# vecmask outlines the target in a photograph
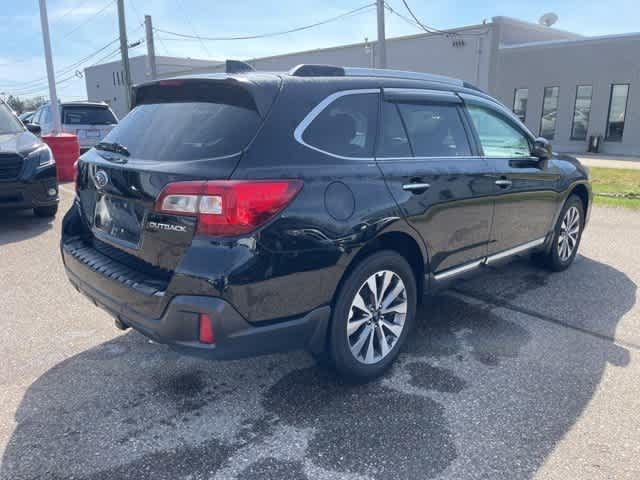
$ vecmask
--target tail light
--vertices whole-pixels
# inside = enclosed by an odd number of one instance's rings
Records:
[[[206,235],[231,236],[249,233],[272,218],[291,202],[303,186],[302,180],[260,180],[258,181],[194,181],[170,183],[163,190],[157,199],[155,208],[158,212],[184,216],[192,216],[197,218],[197,233]]]
[[[73,164],[73,179],[76,193],[77,192],[79,191],[79,175],[78,168],[79,168],[78,164],[78,160],[76,160]]]
[[[199,339],[200,343],[209,344],[215,344],[215,338],[212,321],[211,317],[207,314],[199,314]]]

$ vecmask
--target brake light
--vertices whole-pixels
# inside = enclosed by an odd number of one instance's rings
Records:
[[[158,82],[159,86],[164,87],[172,87],[181,86],[185,83],[184,82],[183,80],[162,80]]]
[[[207,314],[203,313],[199,315],[199,339],[200,343],[209,344],[215,344],[215,338],[212,321],[211,317]]]
[[[194,181],[170,183],[163,190],[157,199],[155,208],[158,212],[184,216],[192,216],[197,218],[197,233],[206,235],[231,236],[249,233],[272,218],[291,202],[303,186],[302,180],[260,180],[256,181]]]
[[[77,192],[79,191],[79,179],[78,164],[78,160],[76,160],[73,164],[73,179],[76,193]]]

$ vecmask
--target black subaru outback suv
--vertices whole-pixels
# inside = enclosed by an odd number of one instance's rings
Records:
[[[450,78],[407,72],[303,65],[286,74],[246,73],[197,76],[150,82],[133,89],[133,110],[98,146],[79,159],[76,200],[63,221],[62,253],[69,279],[76,288],[115,317],[118,328],[133,328],[182,352],[214,358],[235,358],[304,347],[329,361],[343,374],[364,379],[378,375],[394,360],[410,332],[423,291],[431,291],[464,274],[527,250],[551,270],[567,269],[575,257],[592,200],[587,171],[572,157],[554,155],[545,139],[536,139],[506,107],[472,86]]]
[[[29,124],[25,127],[16,114],[0,99],[0,211],[10,209],[33,209],[35,214],[42,217],[54,217],[58,207],[58,185],[56,175],[56,164],[50,149],[34,133],[39,133],[39,127]]]

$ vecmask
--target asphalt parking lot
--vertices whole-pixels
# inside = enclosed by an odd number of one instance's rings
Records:
[[[67,282],[57,251],[61,216],[51,223],[23,213],[0,214],[0,478],[8,480],[35,479],[394,479],[435,478],[460,479],[640,479],[640,311],[637,288],[640,278],[640,214],[625,210],[595,208],[578,258],[571,270],[551,275],[534,267],[524,257],[456,285],[454,289],[427,301],[419,313],[419,326],[396,366],[382,380],[363,386],[346,385],[301,352],[220,363],[181,357],[135,333],[116,331],[110,318],[74,291]],[[71,202],[72,192],[62,192],[64,211]]]

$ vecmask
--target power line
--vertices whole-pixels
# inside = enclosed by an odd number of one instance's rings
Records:
[[[294,33],[306,30],[330,23],[362,12],[376,5],[374,3],[370,3],[360,7],[316,23],[287,30],[262,34],[242,36],[218,37],[206,37],[179,33],[158,28],[154,28],[154,31],[156,31],[171,35],[185,39],[211,41],[249,40],[278,36]]]
[[[64,34],[60,39],[66,39],[74,33],[89,23],[89,21],[94,19],[113,5],[117,0],[110,0],[105,6],[72,29]]]
[[[31,95],[38,92],[44,91],[48,88],[46,83],[41,82],[38,84],[27,86],[22,86],[18,88],[7,88],[12,94],[25,96],[26,95]],[[121,48],[117,47],[116,48],[97,60],[88,66],[94,66],[112,58],[117,56]],[[114,42],[111,42],[92,54],[82,59],[82,64],[103,51]],[[56,81],[56,85],[63,84],[77,78],[82,78],[77,76],[75,72],[74,73],[63,79]],[[136,47],[141,45],[145,42],[141,39]]]
[[[412,19],[400,13],[394,9],[393,8],[390,4],[385,1],[385,7],[390,13],[395,15],[404,21],[408,24],[414,27],[419,29],[420,31],[424,31],[424,29]]]
[[[100,53],[106,49],[110,46],[119,40],[116,38],[99,49],[77,61],[71,64],[61,68],[56,71],[56,75],[63,75],[76,68],[90,59],[96,55]],[[22,83],[19,88],[28,87],[33,86],[33,84],[38,84],[47,81],[47,77],[44,76]]]
[[[194,27],[189,16],[187,15],[181,0],[178,0],[179,5],[180,3],[180,8],[184,14],[196,37],[197,37],[204,52],[207,57],[211,58],[211,55],[205,43],[200,36],[199,36]]]
[[[402,0],[402,2],[412,18],[412,20],[396,11],[385,1],[385,4],[390,12],[394,14],[413,25],[418,26],[419,28],[432,35],[452,36],[461,37],[478,37],[483,36],[489,31],[487,30],[480,32],[468,32],[460,33],[459,31],[451,30],[441,30],[430,26],[423,23],[418,19],[409,6],[406,0]]]
[[[91,0],[84,0],[74,7],[71,8],[57,16],[49,23],[53,24],[57,22],[61,19],[73,13],[75,10],[80,8],[89,2]]]
[[[133,0],[129,0],[129,3],[133,9],[140,21],[140,26],[144,28],[144,16],[143,16]],[[169,55],[169,51],[168,49],[162,40],[158,37],[155,37],[159,40],[162,47],[167,55]]]
[[[421,28],[429,33],[434,33],[445,34],[449,33],[441,30],[436,29],[432,27],[429,27],[425,25],[418,19],[409,6],[406,0],[401,0],[407,10],[413,19]]]
[[[62,76],[74,70],[109,47],[119,39],[110,42],[99,49],[77,61],[56,71],[56,76]],[[21,92],[19,91],[29,90],[47,85],[48,81],[46,76],[45,76],[23,83],[16,87],[5,87],[6,89]],[[76,74],[74,71],[74,77]]]

